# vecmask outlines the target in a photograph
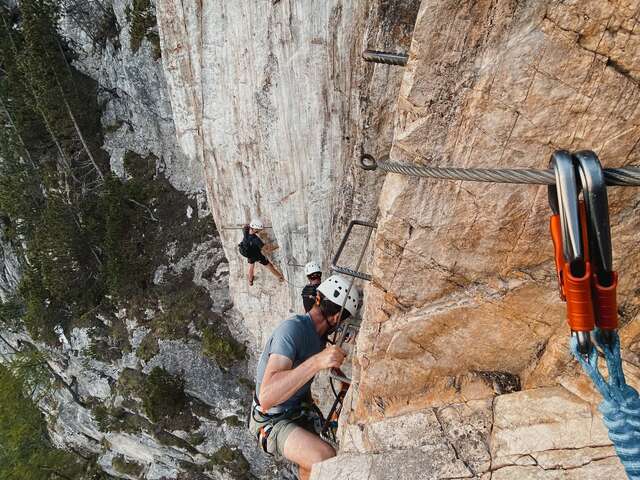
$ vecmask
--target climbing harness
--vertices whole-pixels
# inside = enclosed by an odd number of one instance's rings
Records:
[[[603,169],[596,154],[591,151],[571,152],[560,150],[553,153],[548,170],[522,169],[450,168],[422,166],[389,161],[387,157],[377,162],[370,154],[361,156],[361,167],[366,170],[378,169],[403,175],[451,180],[503,183],[548,185],[548,199],[552,212],[550,227],[560,296],[567,304],[567,319],[571,332],[570,349],[603,398],[599,409],[618,455],[630,480],[640,480],[640,398],[637,391],[626,383],[622,367],[619,336],[616,330],[618,326],[616,293],[618,278],[617,272],[613,270],[610,226],[606,186],[640,186],[640,166]],[[609,378],[604,378],[598,366],[599,355],[605,356]]]
[[[370,154],[363,154],[360,160],[360,167],[365,170],[374,170],[378,169],[388,172],[409,176],[433,178],[439,179],[497,183],[526,184],[551,185],[555,183],[555,175],[552,169],[545,170],[531,169],[498,169],[476,168],[436,167],[390,161],[387,156],[377,161]],[[611,168],[603,170],[605,180],[607,185],[614,186],[640,186],[640,166],[629,166],[620,168]]]
[[[365,61],[369,62],[401,66],[406,66],[408,59],[408,55],[404,54],[393,53],[373,50],[368,49],[362,52],[362,56]]]
[[[306,417],[309,420],[313,420],[314,415],[319,417],[321,426],[325,421],[322,413],[312,400],[303,401],[299,406],[283,410],[283,411],[271,414],[262,412],[257,395],[254,393],[250,414],[254,422],[259,426],[256,437],[259,444],[263,451],[269,455],[274,455],[268,451],[268,439],[273,429],[278,422],[286,420],[296,421]]]

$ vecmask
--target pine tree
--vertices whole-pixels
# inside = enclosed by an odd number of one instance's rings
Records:
[[[18,369],[18,376],[8,368],[0,365],[0,478],[8,480],[45,480],[78,478],[84,467],[73,456],[61,450],[53,448],[48,436],[44,419],[28,393],[32,391],[23,373],[28,369]]]

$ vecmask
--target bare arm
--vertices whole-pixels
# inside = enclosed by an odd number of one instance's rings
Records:
[[[345,352],[338,347],[330,345],[323,351],[311,357],[297,367],[292,369],[293,361],[287,357],[279,354],[271,354],[268,361],[260,387],[259,400],[261,408],[265,411],[287,400],[306,383],[319,371],[326,368],[339,367],[344,360]]]
[[[284,355],[276,354],[270,354],[260,388],[259,400],[261,408],[265,411],[276,405],[280,404],[288,399],[314,376],[319,370],[315,356],[308,359],[297,367],[292,369],[293,361]]]
[[[279,248],[277,244],[273,243],[267,243],[263,246],[262,251],[263,254],[268,254],[278,249]]]

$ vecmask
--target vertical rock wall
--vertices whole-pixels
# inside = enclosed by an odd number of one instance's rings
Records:
[[[342,448],[346,454],[315,469],[314,478],[624,478],[594,406],[599,400],[567,350],[568,331],[564,318],[565,307],[558,299],[548,228],[549,211],[545,187],[445,182],[388,174],[380,198],[380,219],[372,265],[374,280],[366,289],[366,306],[358,343],[358,382],[352,390],[352,404],[344,425]],[[424,0],[421,6],[399,98],[392,160],[462,167],[546,167],[553,149],[594,149],[607,167],[638,163],[640,130],[637,19],[639,2],[530,2],[492,1],[464,2]],[[631,383],[638,384],[640,240],[639,189],[609,188],[615,266],[620,273],[619,306],[625,365]]]
[[[230,285],[234,302],[243,319],[238,329],[245,331],[253,349],[259,349],[276,324],[293,312],[301,311],[300,291],[305,280],[301,266],[311,259],[321,260],[326,268],[333,243],[353,216],[372,216],[380,178],[364,175],[353,166],[363,148],[381,153],[390,147],[392,119],[400,72],[389,67],[365,67],[360,57],[367,38],[382,46],[395,42],[401,47],[408,46],[418,1],[383,2],[398,19],[392,25],[380,5],[368,6],[366,2],[325,1],[233,2],[186,3],[163,0],[157,3],[164,64],[170,90],[178,140],[187,157],[203,161],[210,203],[230,264]],[[241,238],[241,231],[225,229],[248,221],[255,215],[274,228],[266,231],[278,248],[270,255],[279,269],[283,270],[288,282],[282,286],[265,268],[258,266],[254,287],[246,285],[246,260],[238,254],[236,246]],[[347,252],[346,261],[354,256]]]

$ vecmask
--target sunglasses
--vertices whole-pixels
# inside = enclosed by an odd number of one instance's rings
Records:
[[[314,273],[314,274],[307,275],[309,279],[321,279],[321,274]]]

